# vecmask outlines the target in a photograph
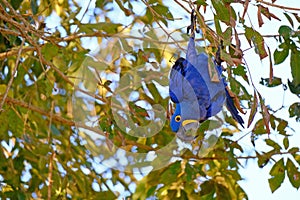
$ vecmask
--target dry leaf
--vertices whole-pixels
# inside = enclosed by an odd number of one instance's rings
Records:
[[[269,58],[270,67],[269,65],[270,68],[269,77],[269,85],[271,85],[273,80],[273,65],[271,56],[271,52],[269,47],[266,48],[268,48]]]
[[[245,16],[245,15],[248,9],[249,1],[250,0],[246,0],[244,3],[244,9],[242,17],[243,21]]]
[[[236,107],[239,111],[240,112],[243,114],[247,113],[244,111],[243,110],[241,107],[238,97],[232,92],[228,86],[226,86],[226,88],[231,98],[232,97],[234,101],[234,103]]]
[[[263,117],[263,119],[266,129],[266,131],[269,135],[270,133],[270,126],[269,128],[270,120],[270,115],[268,109],[265,105],[261,96],[260,93],[258,93],[260,101],[261,108]]]
[[[259,27],[260,27],[264,24],[261,13],[262,7],[261,5],[258,5],[257,17],[258,19]]]
[[[257,111],[257,107],[258,101],[256,91],[254,91],[254,100],[251,106],[250,116],[249,117],[248,122],[248,126],[246,127],[250,128],[249,127],[253,121],[255,115]]]

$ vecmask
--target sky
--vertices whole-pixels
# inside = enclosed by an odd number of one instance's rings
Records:
[[[261,60],[259,58],[252,49],[243,53],[248,66],[254,83],[257,88],[265,99],[265,104],[275,110],[279,108],[284,104],[285,108],[276,113],[276,115],[289,120],[289,126],[295,130],[295,132],[288,128],[288,133],[293,135],[290,141],[290,146],[300,146],[300,132],[299,123],[297,124],[294,119],[289,119],[288,110],[289,105],[300,100],[295,95],[290,93],[288,89],[285,93],[281,85],[271,89],[261,85],[259,83],[261,77],[267,78],[269,75],[269,62],[268,58]],[[257,165],[256,159],[249,159],[246,164],[242,161],[245,167],[240,169],[239,171],[244,180],[239,183],[246,192],[250,200],[279,200],[284,199],[295,200],[300,198],[300,192],[291,186],[287,177],[281,187],[272,194],[268,182],[268,178],[270,178],[269,172],[272,166],[270,164],[261,169]],[[252,19],[251,16],[256,16],[257,12],[253,5],[248,10],[248,15],[246,15],[246,21],[251,20],[252,25],[263,35],[278,34],[279,27],[283,24],[289,24],[285,17],[279,9],[269,7],[270,11],[279,17],[281,21],[272,20],[271,22],[264,18],[265,23],[260,29],[256,20],[256,17]],[[170,22],[169,27],[175,29],[179,27],[183,24],[188,24],[189,20],[188,14],[180,7],[176,6],[176,4],[169,0],[167,1],[169,6],[175,18],[179,18],[183,17],[183,23],[177,23]],[[287,84],[287,79],[292,80],[288,59],[284,63],[274,66],[274,76],[281,77],[284,84]],[[240,145],[245,149],[245,155],[254,155],[253,146],[250,141],[250,133],[240,141]],[[275,3],[279,5],[283,5],[289,7],[296,7],[300,8],[300,0],[277,0]],[[274,38],[266,38],[265,41],[270,48],[272,53],[277,48],[278,44]],[[109,14],[115,21],[124,20],[124,17],[115,10]],[[268,151],[268,147],[262,142],[257,141],[256,148],[261,151]],[[242,133],[236,135],[237,140],[242,135],[249,132],[253,128],[253,124],[249,129],[245,129]],[[282,137],[271,133],[270,138],[276,141],[281,141]],[[88,47],[93,50],[97,50],[97,46],[89,40]],[[247,41],[241,41],[242,45],[242,49],[247,49],[249,46]],[[206,19],[213,19],[211,13],[208,12],[204,15]],[[80,1],[84,11],[88,1]],[[244,121],[248,121],[249,112],[244,117]],[[242,12],[243,9],[240,5],[234,8],[238,8]],[[143,7],[136,7],[137,10],[143,10]],[[253,94],[253,89],[249,88],[249,92]],[[90,5],[90,9],[94,6],[93,1]],[[99,171],[103,171],[100,166],[99,167]],[[135,186],[131,186],[132,189],[133,191]],[[254,1],[250,2],[255,5]],[[139,6],[138,2],[135,6]],[[109,178],[109,173],[106,174]],[[282,158],[278,156],[277,159]],[[51,23],[47,24],[51,26]],[[116,188],[117,190],[121,188]]]

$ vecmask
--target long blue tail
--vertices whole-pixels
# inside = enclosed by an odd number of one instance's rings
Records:
[[[230,95],[227,89],[228,88],[225,88],[226,92],[226,106],[229,111],[234,119],[244,128],[244,122],[241,116],[240,116],[236,107],[234,104],[233,98]]]
[[[241,116],[240,116],[238,111],[234,103],[234,101],[232,97],[230,95],[227,88],[226,89],[227,84],[224,78],[222,78],[222,82],[223,81],[226,93],[226,106],[229,111],[234,119],[244,128],[244,122]],[[223,74],[222,73],[222,69],[221,65],[217,65],[216,67],[218,71],[219,75]]]

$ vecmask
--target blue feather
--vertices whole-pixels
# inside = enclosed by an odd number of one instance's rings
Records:
[[[227,84],[224,78],[221,77],[222,71],[222,67],[218,65],[216,67],[216,71],[218,72],[219,82],[212,82],[208,70],[208,57],[203,53],[197,55],[195,48],[194,38],[191,37],[188,46],[187,59],[181,58],[177,59],[171,70],[170,77],[169,90],[170,98],[176,105],[175,113],[172,116],[170,124],[172,131],[177,132],[180,128],[185,120],[189,120],[202,122],[212,116],[216,115],[222,108],[226,98],[226,104],[234,119],[238,121],[243,127],[243,119],[240,117],[232,99],[229,94],[226,88]]]
[[[234,102],[227,89],[226,90],[226,106],[228,110],[231,114],[234,119],[244,128],[244,122],[241,116],[239,115],[238,110],[237,111],[235,104],[234,106]]]

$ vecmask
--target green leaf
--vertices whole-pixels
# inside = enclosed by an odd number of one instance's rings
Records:
[[[270,134],[270,116],[271,116],[268,109],[265,104],[263,99],[260,93],[258,93],[260,103],[263,119],[266,130],[267,133]]]
[[[281,119],[280,118],[279,123],[277,127],[277,129],[279,133],[284,135],[285,133],[285,129],[288,125],[288,122],[285,120]]]
[[[270,85],[270,79],[268,78],[261,78],[261,81],[259,82],[260,84],[265,86],[268,87],[275,87],[282,84],[281,78],[277,77],[273,77],[272,80],[272,81]]]
[[[249,127],[253,121],[254,118],[257,112],[257,110],[258,100],[256,91],[254,91],[254,93],[253,102],[251,102],[251,106],[250,115],[248,120],[248,124],[247,127]]]
[[[245,35],[250,45],[251,45],[251,40],[253,44],[254,44],[256,53],[259,54],[260,58],[261,59],[262,59],[268,56],[268,55],[265,48],[265,43],[263,38],[261,34],[255,30],[249,27],[245,27]]]
[[[298,152],[295,153],[293,154],[294,158],[299,165],[300,165],[300,155],[299,154],[295,154]],[[298,148],[298,150],[299,150],[299,149]]]
[[[156,4],[158,5],[151,6],[152,9],[156,11],[156,13],[160,15],[158,16],[162,16],[158,18],[167,26],[168,26],[168,22],[167,22],[166,18],[170,20],[173,20],[173,17],[170,11],[169,12],[169,8],[161,4]],[[155,18],[157,18],[157,16],[156,14]],[[152,16],[152,13],[151,14]]]
[[[285,12],[283,13],[288,20],[292,27],[294,26],[293,20],[292,19],[287,12]]]
[[[266,140],[266,144],[272,147],[277,150],[280,150],[281,148],[281,146],[277,143],[274,141],[270,139],[266,139],[265,142]]]
[[[38,12],[38,7],[37,0],[31,0],[30,3],[32,12],[35,16]]]
[[[275,163],[270,171],[270,176],[271,174],[272,178],[268,179],[270,188],[272,192],[272,193],[278,189],[280,187],[284,180],[285,176],[285,170],[284,161],[282,157],[278,162]]]
[[[286,165],[287,175],[290,181],[293,186],[294,187],[298,189],[299,189],[300,185],[300,173],[297,168],[292,161],[288,158]]]
[[[268,163],[270,159],[270,155],[266,154],[268,153],[264,154],[260,154],[257,152],[256,151],[256,155],[258,159],[258,161],[257,159],[258,165],[261,169],[262,168],[267,164],[268,164]]]
[[[3,95],[5,93],[7,86],[6,84],[0,84],[0,95]]]
[[[211,180],[206,180],[208,181],[205,181],[200,185],[201,189],[200,193],[201,199],[204,198],[202,199],[206,199],[208,200],[213,199],[213,196],[215,192],[215,183],[216,185],[215,181]]]
[[[153,186],[149,189],[148,189],[146,197],[147,196],[148,197],[154,195],[156,190],[157,186]],[[143,194],[145,191],[144,189]]]
[[[57,136],[61,134],[59,129],[54,125],[52,123],[51,128],[51,133]]]
[[[214,15],[214,22],[217,34],[220,35],[222,34],[222,28],[221,30],[220,20],[217,15]]]
[[[299,148],[298,147],[294,147],[288,150],[290,151],[287,151],[291,154],[294,154],[299,152]]]
[[[91,24],[79,24],[79,33],[94,33],[96,31],[102,31],[106,33],[116,33],[118,32],[118,28],[122,26],[123,25],[118,23],[104,22],[97,22],[99,23]]]
[[[279,64],[283,62],[287,57],[289,53],[289,49],[287,48],[285,48],[281,51],[277,50],[277,49],[275,50],[273,55],[274,57],[274,64]]]
[[[147,86],[154,99],[155,102],[158,103],[162,100],[162,98],[159,92],[154,83],[148,83]]]
[[[149,117],[147,110],[141,107],[136,105],[135,103],[130,101],[131,102],[128,102],[129,109],[131,112],[143,117]]]
[[[7,118],[8,124],[8,128],[6,125],[5,126],[9,129],[5,131],[11,131],[14,136],[17,137],[21,137],[23,133],[24,129],[24,123],[20,117],[20,113],[15,113],[18,112],[11,109],[10,109],[4,114],[6,115],[5,118]]]
[[[36,77],[39,77],[43,71],[44,71],[40,62],[36,60],[34,60],[33,63],[33,65],[31,69],[34,73]]]
[[[238,67],[232,69],[232,70],[235,75],[244,76],[248,73],[247,72],[245,66],[241,65],[236,66]]]
[[[222,34],[224,40],[223,41],[224,46],[229,46],[231,45],[232,37],[232,28],[230,27],[228,27]]]
[[[293,80],[292,82],[288,80],[288,85],[290,89],[290,91],[298,96],[300,96],[300,84],[298,85],[295,84]]]
[[[300,16],[299,18],[298,13],[292,13],[298,22],[299,24],[300,22]]]
[[[200,124],[199,130],[200,132],[211,131],[221,127],[222,125],[222,123],[220,121],[216,120],[208,120],[204,121],[204,122]]]
[[[97,60],[94,58],[90,56],[86,56],[83,62],[82,61],[82,66],[89,67],[93,68],[100,72],[104,70],[108,69],[109,65],[104,62]]]
[[[112,2],[112,0],[96,0],[96,4],[95,2],[96,7],[101,8],[103,9],[108,3]]]
[[[41,51],[46,60],[50,60],[55,56],[58,54],[59,48],[55,45],[50,43],[46,43],[43,47],[42,45],[42,49]]]
[[[290,58],[291,66],[291,70],[294,84],[297,86],[299,86],[300,84],[300,66],[299,68],[300,64],[300,51],[297,50],[295,46],[293,49],[292,47],[291,56],[291,60]]]
[[[289,140],[287,136],[285,138],[284,136],[283,142],[284,148],[287,149],[288,149],[289,145]]]
[[[266,134],[266,131],[264,127],[264,121],[265,120],[262,119],[258,120],[255,124],[254,129],[253,127],[252,132],[258,135],[262,134]]]
[[[56,67],[60,69],[60,71],[65,72],[68,68],[66,61],[63,55],[61,54],[58,55],[53,57],[53,63]]]
[[[230,142],[230,147],[233,148],[240,150],[240,152],[244,153],[242,152],[244,152],[242,146],[240,145],[236,142],[232,142],[231,144]],[[231,160],[233,160],[232,158]]]
[[[296,121],[300,122],[300,102],[297,102],[293,104],[289,107],[289,111],[290,117],[296,117]]]
[[[195,171],[194,170],[188,162],[187,161],[185,168],[186,179],[188,182],[193,181],[194,175],[195,175]]]
[[[195,3],[198,5],[203,5],[204,6],[208,5],[206,2],[206,0],[197,0]]]
[[[216,194],[219,198],[220,196],[220,199],[224,200],[228,200],[233,199],[230,197],[230,193],[228,189],[226,188],[228,187],[226,184],[226,186],[222,184],[221,184],[217,181],[215,181],[219,184],[216,184]]]
[[[222,1],[218,0],[216,1],[212,1],[212,4],[216,11],[216,13],[218,17],[219,20],[220,18],[220,20],[228,25],[230,25],[230,13],[228,9],[229,8],[226,8]]]
[[[181,162],[175,162],[175,163],[171,165],[162,173],[160,178],[163,183],[169,185],[167,184],[171,184],[171,183],[176,181],[177,180],[177,176],[181,171]]]
[[[147,7],[145,15],[141,17],[141,20],[146,24],[151,24],[153,21],[153,16],[149,8]]]
[[[16,10],[18,9],[23,1],[24,0],[11,0],[10,2],[13,8]]]
[[[281,36],[286,40],[290,39],[291,33],[292,33],[292,29],[289,27],[285,25],[284,25],[280,27],[278,31]]]
[[[222,48],[220,53],[221,55],[221,59],[227,62],[228,64],[233,66],[234,64],[233,60],[232,59],[232,55],[231,55],[228,53],[223,49]],[[212,66],[214,66],[213,64]]]
[[[51,84],[50,80],[46,79],[47,80],[40,80],[37,82],[38,90],[40,93],[41,94],[45,95],[46,97],[50,97],[51,93],[52,95],[52,90],[53,88]],[[39,101],[40,105],[41,104],[45,103],[43,101]]]

